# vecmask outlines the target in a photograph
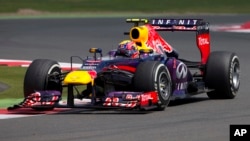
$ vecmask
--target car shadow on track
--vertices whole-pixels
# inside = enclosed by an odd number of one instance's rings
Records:
[[[71,110],[63,112],[57,113],[58,114],[71,114],[69,115],[76,114],[148,114],[154,111],[147,111],[131,110],[104,110],[88,109],[71,109]]]
[[[155,112],[160,112],[156,110],[141,111],[139,110],[113,110],[101,109],[103,110],[97,109],[86,109],[76,108],[72,108],[72,109],[65,111],[63,111],[56,114],[149,114]],[[168,106],[171,107],[179,106],[192,103],[196,103],[208,100],[210,100],[209,98],[201,97],[193,97],[185,99],[180,99],[173,101],[170,102]]]
[[[210,100],[208,97],[189,97],[191,98],[182,99],[178,99],[170,102],[168,106],[170,107],[174,106],[178,106],[192,103],[196,103],[205,101]]]

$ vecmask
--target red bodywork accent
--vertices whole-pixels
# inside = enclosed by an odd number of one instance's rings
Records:
[[[149,92],[136,94],[130,94],[128,93],[123,95],[118,96],[114,96],[108,97],[106,98],[104,104],[103,102],[103,106],[112,107],[123,107],[130,108],[141,107],[139,108],[149,107],[155,105],[157,105],[158,101],[158,97],[157,92],[153,91]]]
[[[117,68],[121,70],[127,71],[133,73],[135,73],[136,69],[135,67],[128,66],[122,65],[118,65]]]
[[[92,70],[88,71],[88,72],[92,79],[95,79],[97,76],[97,72],[95,70]]]
[[[104,70],[113,69],[117,69],[127,71],[133,73],[135,73],[136,69],[135,67],[123,65],[111,65],[102,69]]]
[[[35,92],[31,94],[27,97],[25,99],[19,106],[22,107],[26,107],[41,106],[52,106],[60,100],[60,96],[55,95],[51,97],[51,100],[47,101],[43,101],[41,97],[42,97],[40,92]]]
[[[148,25],[144,25],[147,27],[148,31],[148,41],[146,42],[147,46],[148,46],[154,49],[157,53],[163,54],[162,50],[158,47],[162,47],[163,50],[169,53],[171,53],[173,50],[170,44],[167,43],[158,33],[159,32],[156,32],[153,26],[149,24],[146,24]]]
[[[154,105],[158,103],[158,96],[157,92],[153,91],[151,92],[144,93],[140,95],[140,107],[144,107],[151,106],[153,104]]]
[[[197,33],[196,38],[197,47],[199,48],[201,55],[201,62],[202,64],[206,64],[208,58],[210,53],[210,37],[209,32],[207,33]]]

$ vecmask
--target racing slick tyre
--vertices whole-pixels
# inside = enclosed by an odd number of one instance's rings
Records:
[[[52,90],[62,91],[62,87],[60,79],[59,74],[61,74],[61,69],[59,65],[56,61],[45,59],[36,59],[31,63],[26,72],[24,79],[24,84],[23,88],[24,92],[24,97],[26,97],[35,92],[35,91]],[[35,108],[33,109],[40,110],[51,110],[54,108],[52,107],[44,107],[42,108]]]
[[[138,65],[134,76],[134,86],[137,92],[138,91],[146,91],[144,92],[151,91],[157,91],[159,100],[157,107],[158,107],[157,110],[164,110],[167,105],[169,104],[171,96],[172,90],[172,83],[170,75],[168,70],[165,65],[157,61],[145,61],[147,62],[143,62]]]
[[[206,71],[205,80],[206,85],[209,89],[213,89],[213,91],[207,93],[208,97],[212,99],[232,99],[236,96],[239,89],[240,83],[240,65],[238,56],[234,53],[228,52],[218,51],[216,52],[212,52],[209,57],[206,67]]]

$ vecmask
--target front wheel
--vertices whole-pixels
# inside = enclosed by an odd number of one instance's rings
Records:
[[[153,61],[146,61],[148,62],[143,62],[140,64],[138,66],[135,73],[134,78],[134,85],[136,90],[139,91],[145,91],[143,92],[152,91],[157,91],[158,93],[159,102],[158,103],[158,110],[164,110],[167,105],[169,104],[171,96],[172,88],[172,84],[170,75],[168,70],[165,65],[160,63],[161,62]]]
[[[209,57],[206,67],[206,71],[205,82],[208,88],[213,89],[213,91],[207,93],[208,97],[212,99],[232,99],[236,96],[240,86],[240,64],[238,56],[235,53],[218,51],[219,52],[212,52]]]
[[[62,92],[62,86],[60,78],[61,70],[60,66],[59,65],[56,61],[45,59],[36,59],[31,63],[26,72],[24,79],[24,84],[23,88],[24,92],[24,97],[28,97],[28,96],[36,91],[54,90]],[[35,108],[38,110],[44,110],[53,109],[53,107],[48,107],[44,108]]]

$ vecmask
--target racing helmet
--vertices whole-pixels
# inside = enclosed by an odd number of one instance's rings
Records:
[[[139,53],[136,47],[136,45],[133,41],[129,40],[123,40],[123,41],[119,43],[117,50],[116,55],[121,56],[136,58],[137,57]]]

